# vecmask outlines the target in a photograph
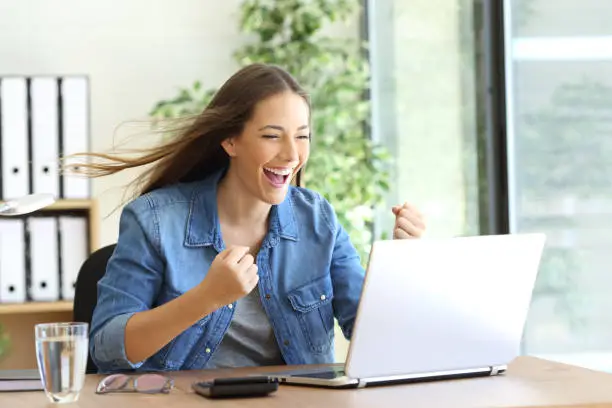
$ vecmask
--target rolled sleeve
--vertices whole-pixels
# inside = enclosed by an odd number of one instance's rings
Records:
[[[95,353],[97,361],[101,361],[107,370],[131,370],[139,368],[146,360],[134,363],[130,362],[126,355],[125,346],[125,331],[127,322],[136,312],[129,312],[115,317],[107,322],[103,330],[98,331],[94,337],[93,342],[93,349]]]
[[[126,327],[130,318],[135,314],[152,308],[158,296],[163,279],[164,265],[160,252],[158,225],[155,210],[144,196],[125,206],[121,215],[119,229],[119,236],[115,250],[108,262],[105,274],[97,284],[98,298],[92,318],[90,337],[90,356],[100,372],[107,372],[121,370],[133,370],[143,365],[145,361],[132,362],[127,359],[125,348]]]

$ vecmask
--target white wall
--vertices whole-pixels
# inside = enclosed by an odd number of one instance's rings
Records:
[[[157,100],[175,95],[176,87],[190,84],[196,79],[201,79],[205,86],[216,87],[237,68],[230,55],[241,41],[235,18],[241,0],[208,1],[204,0],[117,0],[95,1],[69,0],[32,0],[24,1],[0,0],[0,74],[60,74],[83,73],[90,76],[92,97],[92,150],[107,151],[111,149],[116,128],[123,121],[144,118]],[[112,212],[123,200],[123,186],[133,179],[134,173],[93,180],[93,194],[100,204],[102,245],[116,241],[120,210]],[[125,127],[116,137],[116,142],[143,130]],[[142,145],[148,143],[144,137],[132,140]]]

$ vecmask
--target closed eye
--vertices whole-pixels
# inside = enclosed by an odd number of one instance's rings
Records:
[[[268,139],[278,139],[282,136],[269,134],[265,134],[261,137]],[[308,140],[312,139],[310,135],[301,135],[296,137],[299,139]]]

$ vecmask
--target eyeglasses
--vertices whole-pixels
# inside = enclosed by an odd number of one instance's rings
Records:
[[[152,394],[159,393],[168,394],[173,387],[174,380],[158,374],[145,374],[137,376],[132,376],[124,374],[113,374],[101,380],[98,385],[96,391],[97,394],[102,394],[116,392],[135,392]]]

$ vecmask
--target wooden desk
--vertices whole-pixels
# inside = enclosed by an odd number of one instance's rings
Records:
[[[211,406],[228,408],[247,407],[273,408],[278,407],[303,408],[346,407],[409,407],[612,407],[612,375],[529,357],[519,357],[509,367],[507,374],[497,377],[378,387],[355,390],[332,390],[282,385],[277,393],[270,397],[238,400],[208,400],[193,393],[190,388],[191,382],[215,377],[275,371],[280,368],[178,372],[169,373],[175,380],[175,389],[168,395],[118,394],[95,395],[94,389],[101,376],[93,375],[87,377],[86,384],[79,401],[65,407],[92,408],[112,407],[151,408],[166,407],[172,404],[186,408]],[[52,407],[42,392],[0,393],[0,406],[15,408]]]

